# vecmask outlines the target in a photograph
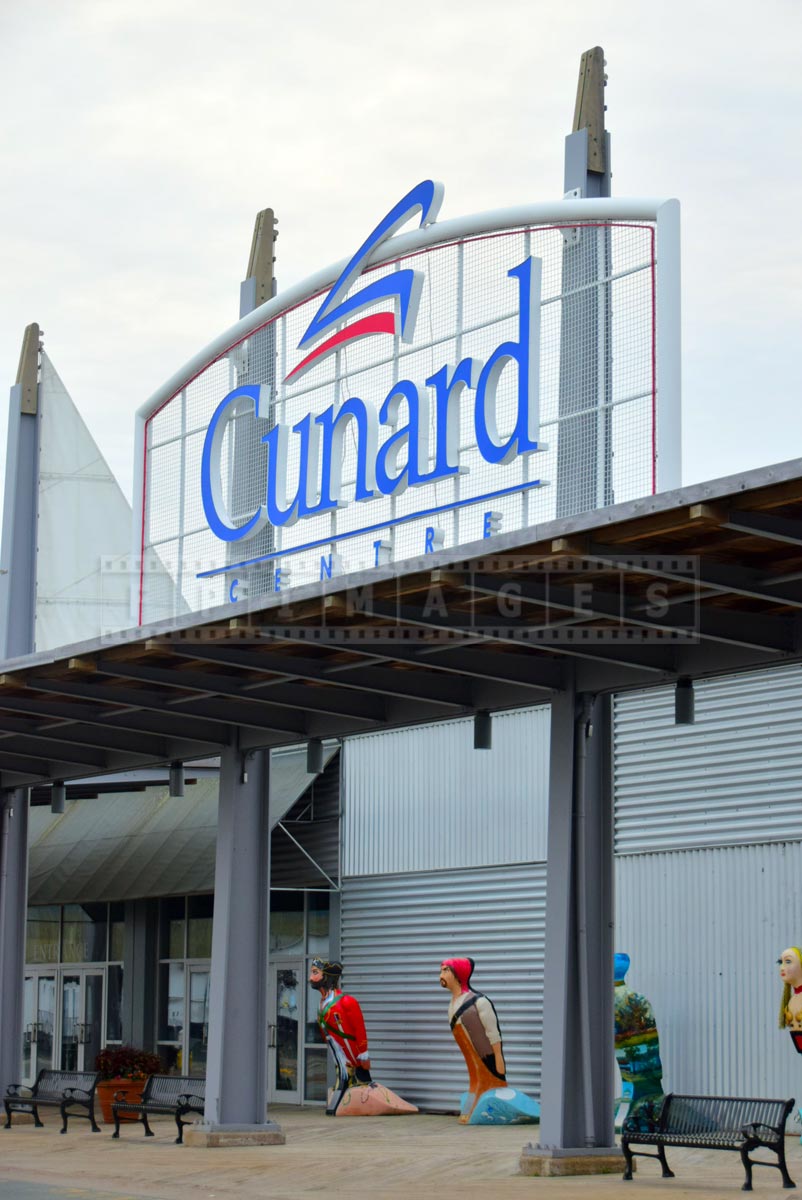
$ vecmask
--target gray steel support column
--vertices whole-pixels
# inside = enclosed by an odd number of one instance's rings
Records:
[[[552,703],[543,1037],[540,1148],[561,1154],[614,1153],[613,956],[613,837],[609,698],[578,695],[571,689],[559,694]]]
[[[16,382],[10,393],[2,538],[0,546],[0,660],[28,654],[34,649],[34,635],[39,453],[38,375],[39,327],[34,324],[26,327]],[[9,1084],[21,1081],[24,972],[28,869],[28,825],[29,795],[25,788],[0,793],[0,1096]]]
[[[154,1022],[156,995],[156,979],[154,967],[158,960],[158,931],[157,922],[158,902],[153,900],[126,901],[125,910],[125,938],[123,984],[123,1041],[137,1046],[152,1048],[155,1044]]]
[[[221,758],[210,993],[206,1102],[203,1129],[222,1132],[276,1130],[280,1127],[267,1120],[267,988],[269,884],[269,752],[259,751],[245,755],[232,746],[224,751]]]
[[[261,440],[262,435],[274,426],[276,418],[275,407],[277,384],[275,322],[255,333],[239,348],[237,362],[237,386],[256,382],[269,388],[270,408],[260,416],[264,422],[259,433],[254,430],[252,403],[245,401],[235,413],[233,428],[233,469],[231,473],[230,511],[238,519],[250,516],[263,501],[264,483],[267,467],[268,448]],[[275,278],[275,246],[277,238],[277,219],[272,208],[259,211],[256,217],[246,277],[240,289],[240,317],[277,295],[277,282]],[[239,591],[242,597],[263,594],[274,590],[274,563],[256,563],[242,574]],[[271,553],[275,548],[275,534],[271,525],[266,525],[249,540],[248,557],[254,558]],[[232,543],[229,549],[229,562],[237,562],[241,556],[241,548]]]
[[[28,824],[29,798],[27,789],[14,789],[0,799],[0,1095],[4,1095],[9,1084],[21,1082],[23,1011],[23,990],[28,873]]]
[[[612,504],[612,426],[609,406],[612,396],[610,344],[611,314],[609,276],[611,268],[610,232],[606,228],[578,228],[566,234],[563,250],[563,293],[561,324],[556,516],[565,516]],[[611,193],[611,138],[605,127],[604,87],[605,83],[603,50],[598,46],[582,55],[572,133],[565,139],[564,192],[582,198],[608,197]]]
[[[0,660],[30,653],[34,648],[34,642],[39,456],[38,370],[39,330],[37,324],[26,328],[17,381],[10,391],[2,536],[0,547]]]

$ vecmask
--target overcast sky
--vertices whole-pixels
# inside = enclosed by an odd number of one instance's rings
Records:
[[[434,176],[447,187],[441,217],[562,195],[563,136],[570,133],[580,54],[598,43],[606,52],[615,195],[677,196],[683,205],[683,481],[689,483],[802,455],[798,361],[802,347],[802,154],[800,150],[802,5],[799,0],[607,0],[493,0],[276,4],[265,0],[0,0],[0,86],[3,90],[0,185],[0,396],[14,382],[24,326],[39,321],[47,350],[127,494],[131,491],[134,411],[190,356],[236,319],[255,212],[270,204],[281,219],[277,270],[280,288],[352,252],[383,213],[418,180]],[[0,419],[0,463],[5,455],[5,412]]]

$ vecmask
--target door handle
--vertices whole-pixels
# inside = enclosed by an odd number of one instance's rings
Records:
[[[268,1048],[276,1048],[276,1032],[277,1028],[276,1024],[269,1024],[268,1028],[269,1035]]]

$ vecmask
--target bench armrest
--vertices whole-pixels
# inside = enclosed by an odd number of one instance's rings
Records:
[[[20,1097],[22,1092],[28,1093],[24,1098],[31,1098],[33,1094],[32,1088],[28,1086],[20,1084],[12,1084],[7,1086],[6,1097],[9,1098],[13,1098]]]
[[[75,1098],[76,1094],[80,1094],[80,1098],[90,1099],[90,1093],[88,1090],[77,1087],[71,1087],[65,1089],[63,1093],[63,1097],[65,1101]]]
[[[177,1103],[180,1105],[184,1105],[194,1103],[205,1103],[205,1097],[192,1093],[184,1093],[178,1096]]]
[[[762,1122],[756,1121],[745,1125],[741,1127],[741,1133],[746,1135],[755,1136],[760,1136],[757,1131],[760,1130],[766,1130],[774,1134],[775,1138],[779,1138],[782,1134],[778,1128]]]

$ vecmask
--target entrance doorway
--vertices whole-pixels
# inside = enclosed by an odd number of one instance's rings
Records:
[[[187,1040],[187,1051],[188,1075],[205,1077],[206,1072],[209,1013],[209,996],[210,972],[207,967],[189,966],[189,1016]]]
[[[295,1104],[301,1103],[301,1091],[302,1017],[303,993],[305,988],[304,959],[275,962],[270,966],[269,1004],[268,1101]]]
[[[73,1071],[94,1071],[95,1058],[103,1047],[104,973],[102,969],[77,967],[35,970],[27,970],[24,977],[23,1022],[23,1057],[22,1082],[30,1085],[41,1069],[56,1069]]]
[[[23,1024],[23,1056],[22,1083],[31,1084],[41,1069],[51,1069],[55,1066],[54,1053],[56,1022],[56,976],[54,972],[27,972],[24,979]]]
[[[77,969],[61,972],[60,1069],[70,1071],[94,1070],[95,1059],[102,1048],[103,988],[103,972],[98,970]]]

